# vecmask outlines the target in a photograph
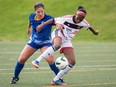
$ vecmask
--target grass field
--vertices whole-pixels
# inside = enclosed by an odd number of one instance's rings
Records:
[[[70,71],[71,72],[64,76],[64,80],[69,84],[71,84],[66,87],[116,87],[116,43],[112,42],[76,42],[78,43],[74,43],[76,57],[77,63],[74,68],[74,69]],[[45,61],[42,61],[40,65],[40,69],[34,69],[34,68],[30,63],[32,60],[36,58],[39,54],[39,52],[37,52],[27,61],[25,66],[23,70],[20,75],[20,79],[18,83],[16,85],[12,84],[9,84],[10,81],[13,74],[14,67],[17,59],[19,55],[25,44],[25,42],[8,42],[3,41],[5,42],[0,42],[0,87],[54,87],[56,86],[51,86],[50,83],[54,76],[54,75],[50,69]],[[60,55],[57,51],[55,54],[55,57],[61,56]]]
[[[115,16],[116,12],[116,0],[95,0],[48,0],[50,1],[44,0],[0,0],[0,41],[9,40],[11,40],[16,41],[16,40],[20,41],[24,41],[28,39],[28,36],[26,35],[27,29],[28,20],[30,13],[34,12],[33,6],[35,2],[40,1],[38,2],[43,2],[45,5],[45,11],[46,13],[55,17],[57,17],[65,15],[74,15],[76,10],[79,5],[84,6],[87,12],[86,20],[88,21],[93,28],[100,31],[99,37],[97,37],[96,41],[116,41],[116,32],[115,28],[116,18]],[[77,34],[79,34],[78,37],[75,37],[76,39],[86,41],[84,40],[95,41],[95,36],[94,36],[84,29],[83,29]]]
[[[116,16],[115,18],[116,10],[116,1],[114,0],[82,0],[49,0],[49,2],[46,0],[40,0],[38,1],[43,2],[44,2],[45,6],[46,13],[52,15],[56,17],[69,14],[75,14],[75,11],[77,7],[81,5],[84,6],[88,13],[88,14],[86,18],[91,25],[97,30],[97,28],[100,32],[99,36],[95,36],[90,32],[83,29],[78,33],[78,37],[76,36],[74,40],[74,44],[76,59],[77,62],[74,68],[68,74],[64,76],[64,80],[69,84],[67,87],[116,87],[116,35],[115,24]],[[6,0],[0,0],[0,14],[1,12],[0,20],[1,18],[0,25],[0,78],[0,87],[55,87],[50,85],[51,80],[54,78],[54,73],[49,69],[48,64],[44,61],[41,62],[40,67],[39,69],[36,69],[32,66],[30,62],[40,55],[40,52],[37,51],[26,63],[26,64],[20,75],[20,79],[18,83],[16,85],[12,85],[9,83],[13,75],[13,71],[15,66],[15,64],[22,50],[26,43],[27,42],[19,42],[22,41],[26,41],[29,37],[26,35],[28,18],[31,12],[34,12],[33,8],[33,4],[38,0],[9,0],[5,1]],[[54,54],[56,58],[60,56],[62,56],[57,52]],[[96,42],[91,42],[93,41],[98,41]],[[89,42],[84,42],[84,41],[88,41]],[[78,43],[77,41],[78,38]]]

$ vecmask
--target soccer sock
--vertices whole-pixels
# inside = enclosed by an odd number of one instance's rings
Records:
[[[56,50],[54,46],[52,46],[50,47],[43,52],[36,60],[39,62],[44,58],[45,58],[50,55],[54,53]]]
[[[64,70],[60,70],[60,71],[53,80],[53,81],[57,81],[58,80],[61,78],[62,78],[63,75],[66,74],[72,69],[73,65],[68,65]]]
[[[14,76],[16,79],[19,75],[24,66],[24,64],[21,64],[21,63],[17,61],[14,72]]]
[[[59,71],[59,70],[56,66],[54,62],[53,64],[49,64],[50,67],[53,72],[57,75]]]

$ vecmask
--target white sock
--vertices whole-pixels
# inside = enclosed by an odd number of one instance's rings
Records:
[[[60,77],[61,79],[63,75],[68,73],[72,68],[72,64],[71,67],[69,64],[64,70],[60,70],[60,71],[53,80],[54,81],[56,81],[60,79]]]
[[[55,46],[52,46],[48,48],[36,59],[39,63],[42,59],[43,59],[52,54],[57,50],[53,47]]]

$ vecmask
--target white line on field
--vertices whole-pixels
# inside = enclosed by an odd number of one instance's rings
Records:
[[[88,86],[86,87],[91,86],[98,86],[103,85],[101,86],[109,85],[113,85],[114,84],[115,86],[116,83],[114,82],[110,83],[99,83],[87,84],[76,84],[72,85],[60,86],[61,87],[73,87],[82,86],[86,86],[84,87]],[[60,87],[58,86],[43,86],[46,87]]]
[[[114,68],[116,68],[116,65],[92,65],[90,66],[74,66],[73,70],[74,69],[87,69],[100,68],[100,69],[103,68],[111,68],[109,67]],[[5,71],[14,70],[14,68],[6,68],[8,69],[2,68],[4,69],[0,69],[0,71]],[[40,67],[39,69],[43,70],[47,70],[51,68],[47,67]],[[24,70],[34,70],[36,68],[24,68]]]

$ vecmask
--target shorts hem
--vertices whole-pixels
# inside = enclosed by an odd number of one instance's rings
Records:
[[[63,50],[72,49],[74,48],[72,47],[64,47],[60,49],[59,52],[62,53],[63,53]]]

